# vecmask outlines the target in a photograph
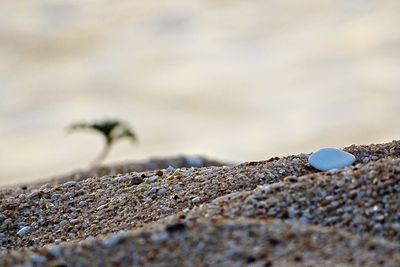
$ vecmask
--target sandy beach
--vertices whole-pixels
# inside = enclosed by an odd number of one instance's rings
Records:
[[[280,158],[274,157],[264,161],[247,162],[232,166],[213,161],[201,160],[202,166],[190,167],[193,159],[180,167],[166,167],[135,171],[128,167],[123,171],[122,165],[106,168],[96,176],[75,174],[19,186],[3,187],[0,192],[0,266],[356,266],[400,266],[400,141],[394,141],[389,143],[373,145],[353,145],[343,149],[357,157],[354,164],[341,170],[321,172],[308,165],[308,153]]]
[[[28,4],[13,0],[0,0],[0,267],[35,267],[212,266],[308,267],[343,266],[400,267],[400,125],[398,119],[400,112],[400,0],[365,1],[355,0],[164,1],[128,0],[110,1],[30,0]]]

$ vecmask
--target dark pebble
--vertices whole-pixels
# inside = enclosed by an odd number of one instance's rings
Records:
[[[179,231],[183,231],[186,227],[187,226],[183,223],[175,223],[177,224],[167,225],[166,227],[166,231],[170,233],[176,232]]]

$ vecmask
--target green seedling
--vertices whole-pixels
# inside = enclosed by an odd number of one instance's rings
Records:
[[[99,133],[104,137],[105,141],[103,149],[96,159],[91,163],[95,166],[103,162],[110,152],[112,145],[117,141],[124,138],[129,139],[134,142],[137,142],[137,137],[134,131],[126,124],[118,120],[102,120],[91,123],[74,123],[68,127],[69,131],[73,132],[77,130],[90,130]]]

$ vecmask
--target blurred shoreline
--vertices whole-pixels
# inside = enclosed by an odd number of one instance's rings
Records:
[[[266,159],[270,157],[310,152],[325,146],[343,147],[352,144],[381,143],[399,139],[400,124],[396,124],[400,110],[400,31],[400,2],[395,0],[373,1],[253,1],[203,1],[199,2],[119,1],[110,5],[106,2],[42,1],[36,0],[22,5],[15,1],[0,2],[0,172],[0,184],[13,184],[51,176],[86,167],[101,148],[101,139],[91,134],[66,135],[65,127],[72,122],[110,117],[125,119],[138,132],[140,143],[135,146],[122,142],[115,146],[107,163],[142,160],[154,156],[165,156],[181,154],[196,155],[237,162]]]

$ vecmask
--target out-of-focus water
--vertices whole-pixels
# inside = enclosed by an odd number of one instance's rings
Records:
[[[57,174],[86,166],[101,149],[101,139],[88,133],[66,135],[65,126],[72,122],[107,117],[123,118],[135,126],[141,141],[137,146],[122,141],[114,148],[108,162],[146,158],[153,155],[201,154],[216,158],[237,161],[264,159],[272,156],[308,152],[323,146],[343,146],[353,143],[363,144],[389,141],[399,137],[400,85],[400,1],[366,1],[351,0],[333,1],[284,1],[280,0],[250,1],[108,1],[35,1],[23,2],[10,0],[0,2],[0,184],[11,184]]]

